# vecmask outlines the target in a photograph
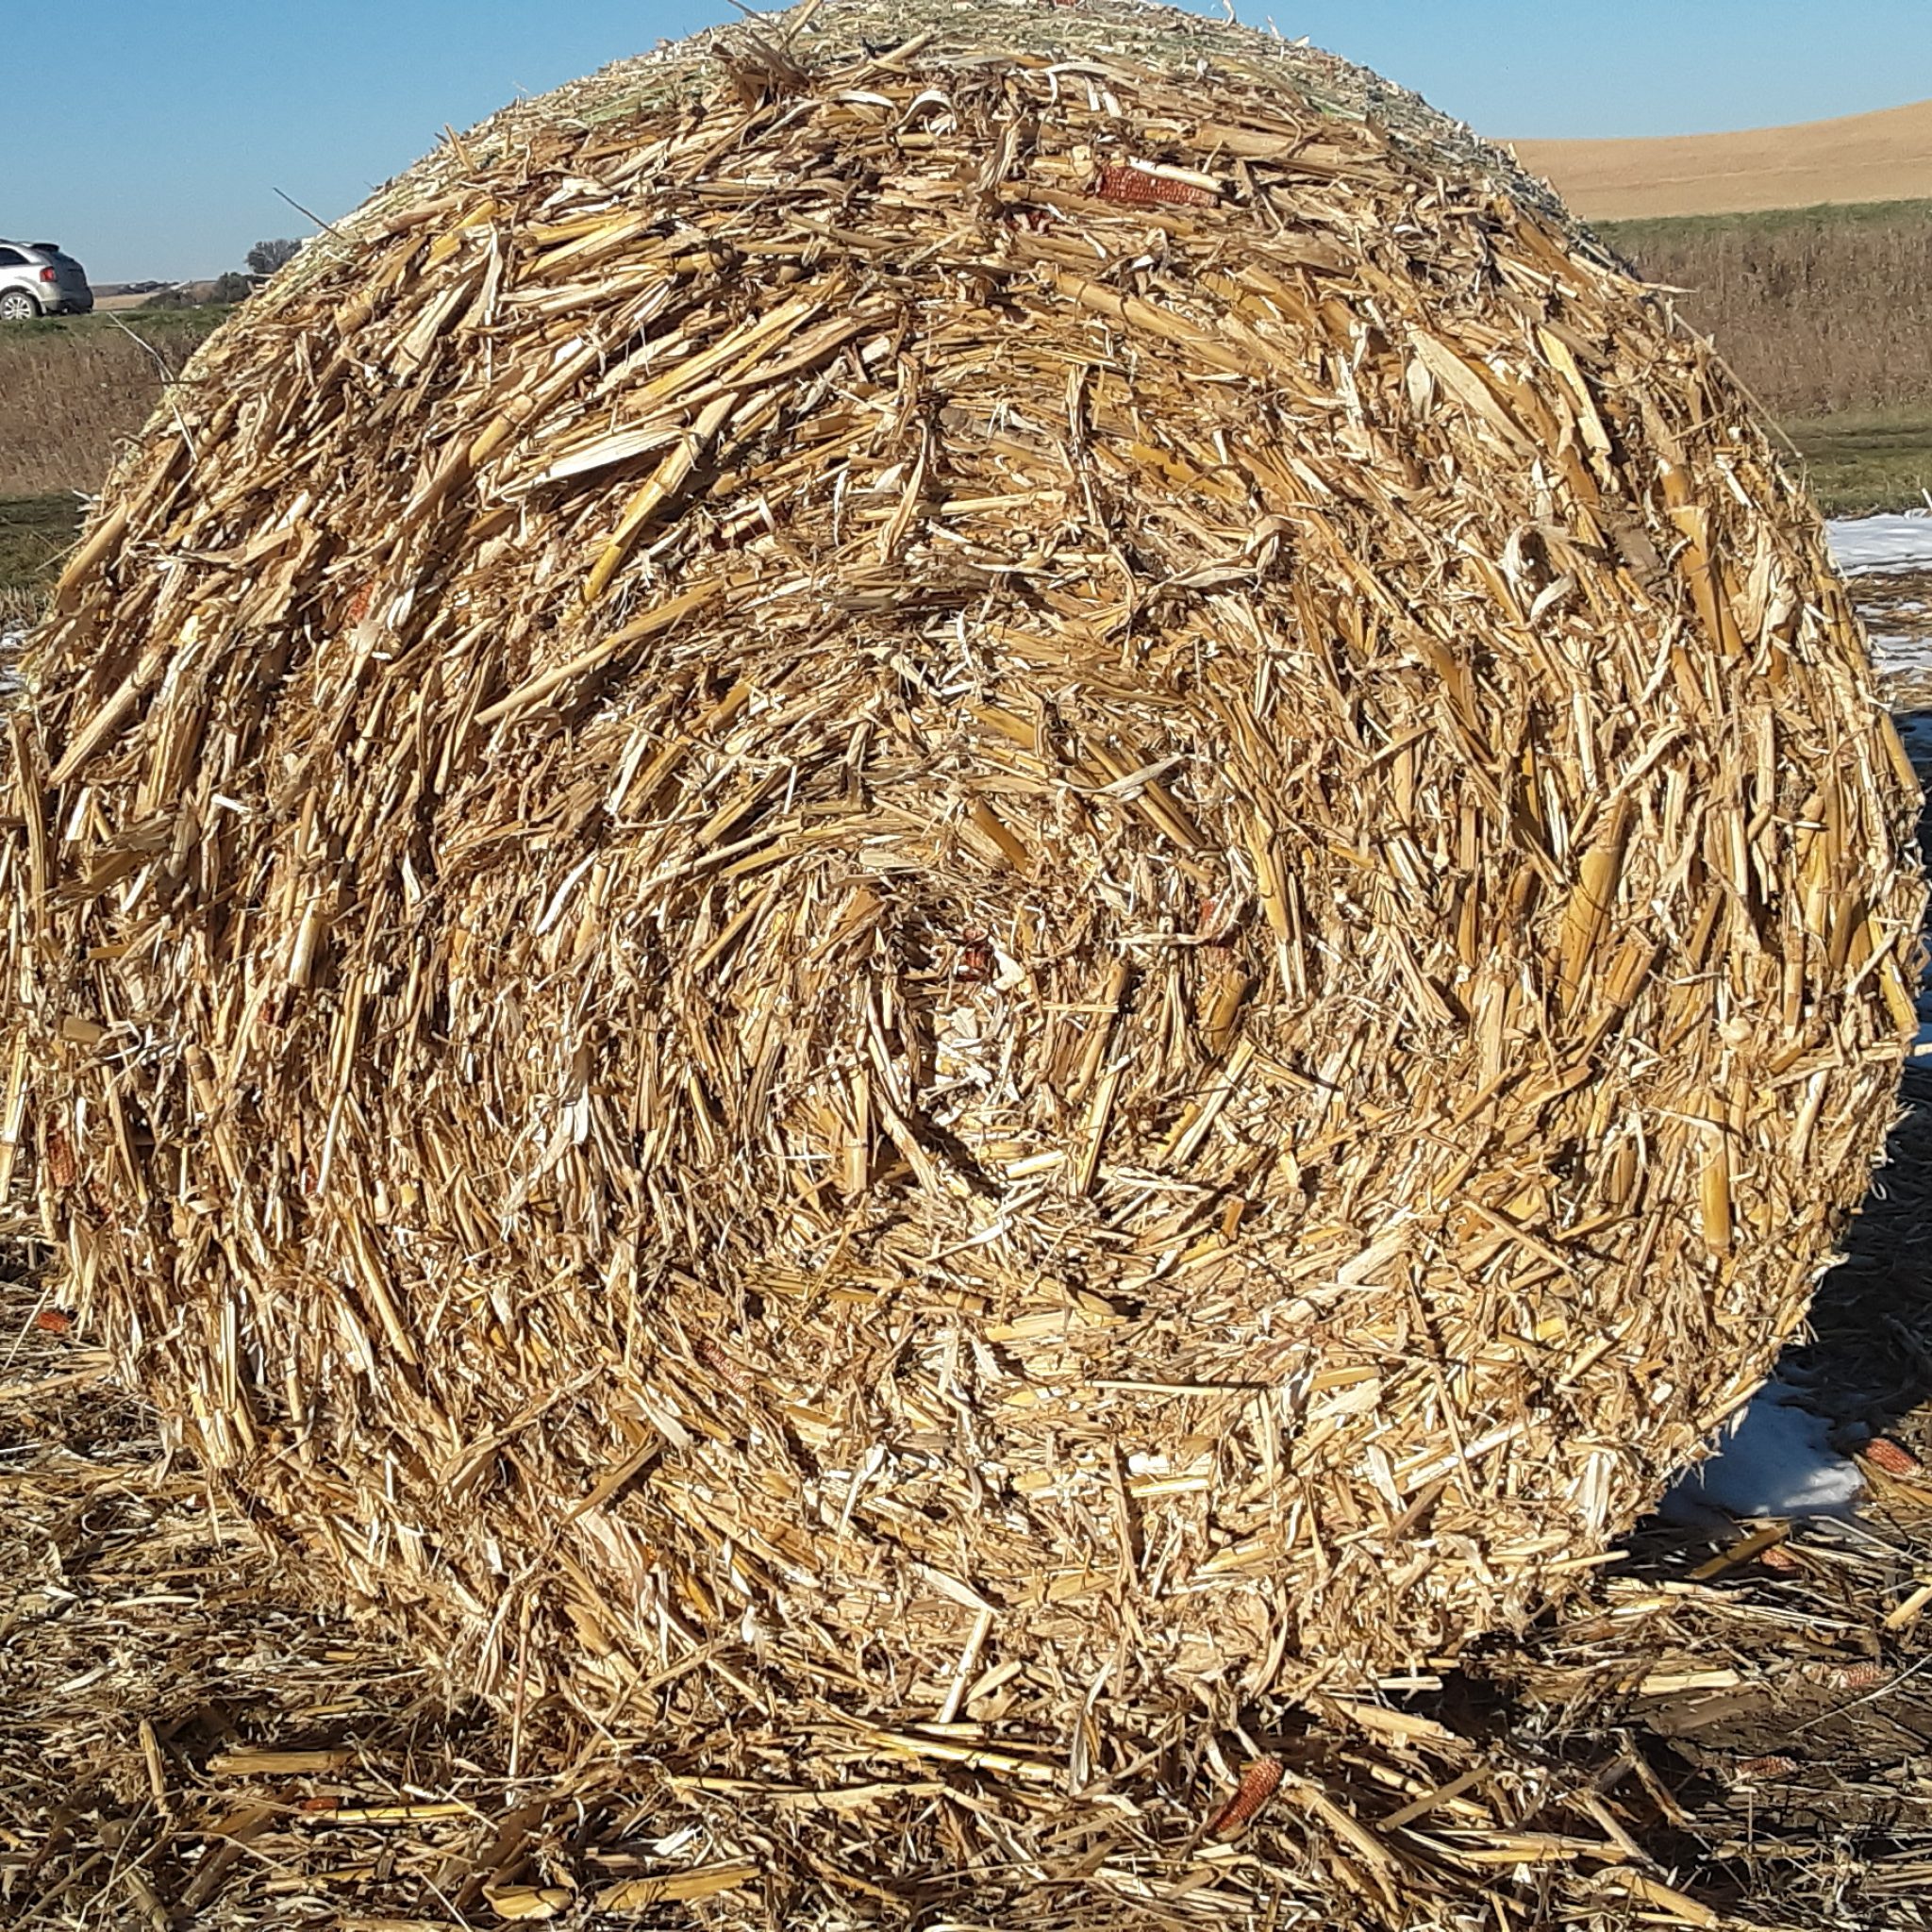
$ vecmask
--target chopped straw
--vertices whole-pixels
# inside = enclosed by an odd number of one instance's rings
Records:
[[[1793,1333],[1892,1117],[1919,946],[1916,791],[1812,513],[1724,370],[1497,153],[1327,56],[1124,0],[1061,9],[853,0],[705,37],[502,113],[340,223],[211,341],[113,481],[27,655],[13,728],[2,1066],[21,1068],[19,1160],[73,1306],[225,1491],[327,1596],[383,1610],[517,1731],[560,1701],[707,1779],[793,1726],[916,1784],[991,1788],[1043,1812],[1267,1696],[1347,1696],[1571,1593]],[[1293,1774],[1266,1801],[1346,1845],[1379,1912],[1408,1858]],[[1660,1923],[1706,1922],[1635,1870],[1620,1892]],[[959,1808],[958,1856],[997,1857],[998,1819]],[[1558,1859],[1571,1840],[1521,1834],[1468,1857]],[[1457,1857],[1451,1776],[1413,1786]],[[1229,1830],[1264,1797],[1231,1759]]]

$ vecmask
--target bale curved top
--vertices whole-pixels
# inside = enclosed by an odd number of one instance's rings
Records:
[[[1921,892],[1905,847],[1915,793],[1814,520],[1722,370],[1479,143],[1326,58],[1160,10],[852,6],[654,58],[501,115],[378,196],[220,333],[115,481],[29,659],[7,947],[43,1213],[75,1286],[189,1441],[335,1578],[410,1618],[491,1694],[521,1702],[556,1684],[605,1713],[646,1680],[699,1724],[789,1683],[867,1722],[935,1714],[1051,1740],[1105,1689],[1116,1722],[1437,1654],[1564,1589],[1756,1381],[1794,1324],[1890,1118]]]

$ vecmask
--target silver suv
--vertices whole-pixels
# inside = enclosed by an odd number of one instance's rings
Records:
[[[51,242],[18,243],[0,240],[0,322],[26,321],[49,313],[85,313],[92,310],[95,301],[82,265]]]

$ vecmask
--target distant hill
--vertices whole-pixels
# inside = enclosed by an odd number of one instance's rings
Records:
[[[1932,198],[1932,100],[1864,115],[1729,134],[1605,141],[1525,141],[1513,143],[1525,167],[1550,180],[1585,219],[1628,220],[1798,208],[1828,203],[1861,203]]]

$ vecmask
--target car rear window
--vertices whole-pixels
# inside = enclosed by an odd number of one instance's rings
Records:
[[[25,257],[17,250],[9,247],[0,246],[0,268],[25,265]]]

